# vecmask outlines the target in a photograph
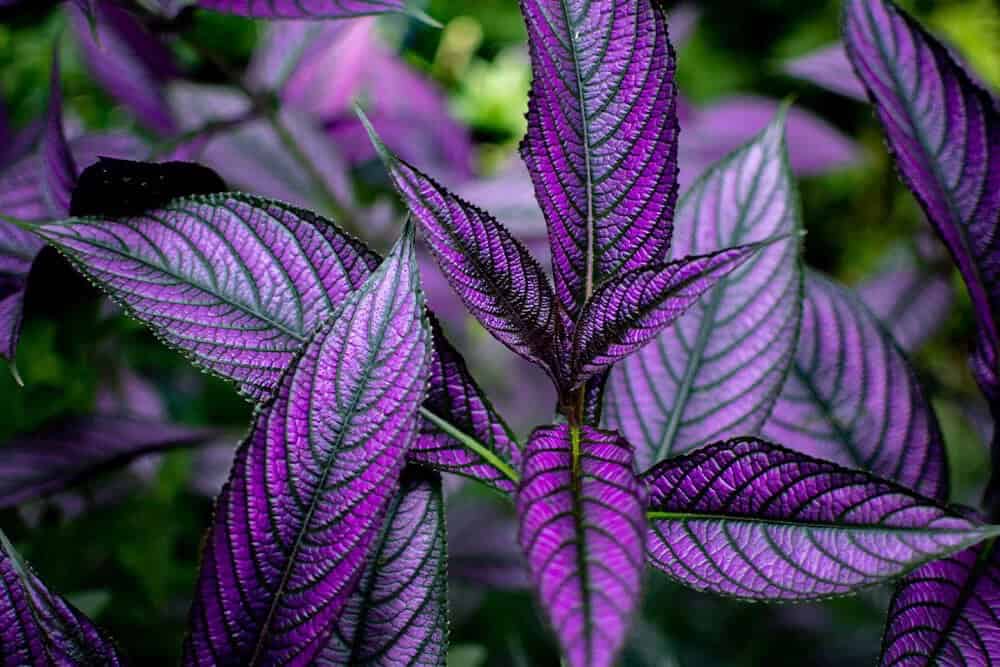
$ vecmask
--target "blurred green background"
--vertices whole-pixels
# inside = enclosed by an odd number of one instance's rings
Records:
[[[808,262],[852,285],[872,272],[895,241],[911,237],[925,226],[916,204],[894,176],[870,109],[782,74],[780,62],[838,39],[839,3],[831,1],[748,0],[744,2],[703,0],[698,27],[679,54],[679,88],[695,103],[706,104],[728,93],[753,92],[779,98],[794,95],[796,104],[814,111],[864,145],[865,164],[842,172],[801,180]],[[63,592],[110,630],[139,665],[176,663],[195,574],[199,543],[211,512],[211,501],[188,490],[193,469],[190,451],[168,454],[153,481],[116,502],[70,517],[48,505],[0,513],[0,524],[53,589]],[[96,391],[114,367],[124,364],[155,381],[176,421],[231,427],[234,443],[249,421],[250,408],[225,385],[198,374],[133,322],[103,316],[95,306],[83,306],[58,314],[30,308],[17,360],[25,387],[19,387],[9,373],[0,372],[0,442],[52,418],[91,411]],[[652,655],[633,650],[626,658],[635,665],[869,665],[876,655],[887,593],[879,589],[861,597],[799,607],[739,604],[687,592],[651,573],[638,644]],[[385,32],[399,36],[403,58],[438,81],[448,92],[454,113],[473,130],[482,173],[488,173],[514,152],[521,133],[530,73],[522,49],[526,35],[515,0],[430,0],[426,11],[445,25],[443,31],[401,19],[385,19]],[[941,331],[913,359],[934,400],[951,455],[955,500],[975,502],[985,477],[986,449],[963,409],[976,390],[965,365],[973,321],[961,288],[959,302]],[[558,664],[529,593],[473,593],[456,589],[462,611],[454,620],[452,666]],[[65,18],[60,10],[41,6],[31,15],[0,27],[0,91],[16,123],[39,117],[45,106],[53,41],[65,39]],[[936,32],[951,41],[987,82],[1000,87],[1000,8],[990,0],[912,0],[902,3]],[[63,47],[67,107],[90,129],[131,127],[130,118],[93,84],[71,48]],[[192,30],[236,68],[246,64],[263,28],[252,21],[198,13]],[[194,56],[181,50],[178,55],[190,66],[198,66]]]

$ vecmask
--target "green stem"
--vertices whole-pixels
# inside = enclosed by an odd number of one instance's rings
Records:
[[[516,484],[520,482],[520,476],[515,470],[492,451],[484,444],[460,430],[450,423],[424,407],[420,407],[421,415],[465,447],[479,456],[505,475],[508,479]]]

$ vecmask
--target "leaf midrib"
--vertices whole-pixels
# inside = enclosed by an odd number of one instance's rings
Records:
[[[980,531],[983,539],[1000,534],[1000,526],[979,526],[972,524],[966,529],[955,528],[937,529],[926,526],[882,526],[870,524],[827,523],[815,521],[804,521],[800,522],[783,519],[773,519],[761,517],[727,515],[722,513],[700,513],[696,512],[647,510],[647,519],[651,521],[675,521],[679,522],[700,521],[724,523],[739,523],[766,526],[780,526],[810,530],[841,530],[855,532],[865,532],[899,534],[966,534]]]

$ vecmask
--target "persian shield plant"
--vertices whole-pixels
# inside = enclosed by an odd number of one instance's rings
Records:
[[[658,0],[522,0],[533,77],[521,154],[547,227],[552,275],[503,223],[394,153],[359,109],[359,115],[409,216],[385,258],[320,214],[272,199],[231,191],[211,170],[184,162],[143,163],[103,158],[81,172],[63,132],[57,75],[38,168],[28,185],[45,211],[4,221],[0,234],[12,307],[3,310],[4,356],[13,357],[29,266],[44,243],[53,247],[128,314],[201,369],[230,381],[254,406],[253,422],[236,450],[206,537],[183,652],[184,665],[444,665],[449,650],[448,543],[441,472],[462,475],[512,502],[531,587],[566,664],[575,667],[615,665],[634,624],[649,566],[693,589],[748,601],[799,602],[844,595],[897,580],[880,662],[885,665],[991,664],[1000,657],[997,481],[988,490],[985,514],[950,504],[942,430],[902,347],[859,295],[802,265],[802,215],[785,142],[787,104],[757,136],[707,170],[678,199],[678,101],[667,15]],[[995,103],[936,40],[887,0],[848,0],[845,11],[845,49],[884,126],[899,169],[953,255],[975,303],[980,329],[971,365],[996,412],[995,227],[1000,221],[1000,124]],[[444,277],[481,328],[545,373],[555,390],[554,417],[519,444],[424,301],[416,259],[417,229]],[[114,643],[76,608],[43,584],[0,533],[0,659],[6,664],[120,664]],[[147,450],[196,442],[205,433],[164,426],[129,438],[121,450],[70,461],[59,433],[59,461],[35,480],[13,465],[4,501],[12,504],[68,484],[67,479]],[[266,18],[343,18],[389,11],[414,13],[403,1],[199,2],[204,8]]]

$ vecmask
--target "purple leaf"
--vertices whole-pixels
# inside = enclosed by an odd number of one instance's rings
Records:
[[[681,182],[683,191],[710,166],[751,139],[768,125],[781,108],[781,102],[761,97],[743,95],[718,101],[706,108],[697,110],[691,120],[685,124],[680,143]],[[860,150],[851,139],[822,119],[802,109],[790,108],[787,114],[785,135],[788,147],[791,169],[795,174],[810,175],[848,166],[859,162]]]
[[[91,74],[110,95],[130,109],[144,126],[160,134],[171,134],[176,128],[167,104],[164,89],[166,82],[178,73],[171,52],[130,13],[109,0],[90,0],[92,15],[88,16],[76,4],[72,10],[72,23],[82,58]]]
[[[707,291],[748,259],[761,246],[749,245],[723,250],[709,255],[684,258],[670,263],[658,263],[617,276],[601,286],[583,307],[574,332],[573,368],[575,385],[603,371],[640,349],[685,312]]]
[[[866,91],[851,65],[843,44],[838,42],[786,62],[783,70],[792,76],[809,81],[819,86],[844,96],[862,101],[866,100]]]
[[[461,474],[480,481],[506,493],[513,493],[521,460],[521,453],[513,437],[488,400],[479,390],[470,374],[463,358],[446,339],[436,318],[429,317],[433,337],[435,353],[430,366],[430,382],[422,413],[423,419],[419,435],[408,455],[408,461],[431,466],[438,470]]]
[[[370,128],[372,140],[383,156],[395,187],[421,228],[424,236],[442,271],[469,310],[491,334],[516,353],[544,368],[558,386],[562,375],[561,351],[556,347],[561,325],[557,304],[544,271],[525,246],[489,214],[464,201],[410,165],[391,154]]]
[[[197,365],[237,382],[242,394],[259,401],[269,396],[300,347],[344,299],[365,280],[379,260],[369,249],[316,215],[287,205],[238,194],[220,194],[180,199],[142,216],[118,219],[78,219],[41,227],[41,234],[70,257],[85,274],[104,288],[129,314],[151,325],[166,344],[187,354]]]
[[[1000,528],[979,525],[929,499],[864,472],[851,470],[758,440],[747,438],[717,443],[659,465],[643,476],[649,488],[649,556],[652,564],[679,581],[700,590],[753,600],[807,600],[845,594],[898,576],[923,563],[944,556],[1000,533]]]
[[[523,590],[529,587],[527,566],[517,540],[518,524],[506,507],[469,496],[451,504],[448,513],[448,532],[449,536],[448,555],[450,576],[465,583],[489,589],[512,590]]]
[[[280,19],[306,18],[311,19],[339,19],[391,12],[401,12],[406,10],[406,0],[197,0],[197,6],[221,12],[257,18]]]
[[[659,3],[648,0],[623,0],[612,3],[594,3],[581,0],[522,0],[521,4],[528,30],[533,76],[528,115],[528,130],[520,150],[533,179],[536,195],[547,220],[552,251],[556,293],[565,310],[574,315],[595,287],[619,272],[632,270],[661,259],[669,247],[677,188],[677,116],[674,54],[668,40],[665,17]]]
[[[42,194],[47,205],[49,215],[53,218],[64,217],[69,211],[70,200],[78,173],[74,158],[63,130],[63,114],[59,59],[56,53],[53,58],[49,101],[46,116],[46,124],[41,139],[40,149],[42,164],[40,181]]]
[[[104,667],[121,665],[122,661],[112,640],[81,612],[60,596],[48,590],[16,552],[4,534],[0,531],[0,664],[12,666],[19,665],[72,665],[84,667]]]
[[[440,476],[415,468],[407,468],[400,483],[401,487],[388,510],[384,526],[368,557],[368,562],[357,589],[348,602],[335,628],[330,642],[317,659],[316,665],[365,665],[394,667],[398,665],[444,666],[448,644],[449,625],[447,599],[448,568],[444,506]]]
[[[1000,342],[995,314],[1000,303],[1000,235],[996,234],[1000,213],[1000,117],[991,94],[979,87],[945,47],[896,6],[883,0],[852,0],[845,5],[844,35],[848,54],[874,105],[903,181],[913,191],[932,224],[950,250],[967,285],[979,325],[979,338],[973,366],[983,392],[991,396],[998,391],[997,366]]]
[[[207,537],[185,651],[185,664],[237,665],[287,663],[308,664],[325,649],[335,625],[359,582],[370,546],[376,541],[403,466],[404,455],[417,433],[417,412],[426,387],[431,335],[423,319],[410,226],[392,253],[359,289],[350,295],[283,376],[274,402],[260,412],[249,436],[238,449],[230,477],[217,502],[216,519]]]
[[[862,468],[934,498],[947,499],[948,473],[942,437],[932,409],[904,355],[885,330],[854,293],[815,272],[808,272],[805,283],[805,300],[800,337],[793,367],[762,433],[767,438],[807,454],[855,468]]]
[[[919,258],[913,250],[900,248],[888,256],[881,269],[855,288],[861,299],[891,333],[896,341],[904,351],[912,352],[917,350],[942,327],[952,309],[954,298],[954,291],[947,271],[934,265],[935,260]]]
[[[611,667],[623,645],[641,597],[645,529],[642,488],[634,474],[632,447],[615,433],[562,425],[539,428],[533,433],[526,448],[523,475],[516,502],[520,523],[519,535],[542,606],[556,634],[569,667]]]
[[[145,454],[196,444],[212,436],[212,430],[124,417],[92,416],[73,419],[46,427],[36,432],[20,436],[0,447],[0,508],[9,507],[62,491],[105,471],[116,469]]]
[[[890,606],[880,662],[881,667],[929,667],[933,665],[992,665],[1000,661],[1000,550],[994,541],[956,553],[949,558],[934,561],[910,573],[900,582]]]
[[[781,114],[757,139],[719,163],[686,193],[678,209],[676,233],[671,252],[674,258],[708,253],[743,244],[758,242],[789,234],[789,238],[769,244],[703,296],[699,302],[648,345],[616,366],[611,375],[605,406],[605,420],[637,448],[638,468],[643,471],[664,458],[722,438],[753,434],[763,425],[781,388],[793,358],[801,314],[802,271],[799,256],[799,214],[797,194],[789,172],[783,137],[783,122]]]
[[[20,333],[25,293],[29,272],[36,256],[43,246],[42,242],[31,233],[0,219],[0,357],[8,361],[13,361]]]

